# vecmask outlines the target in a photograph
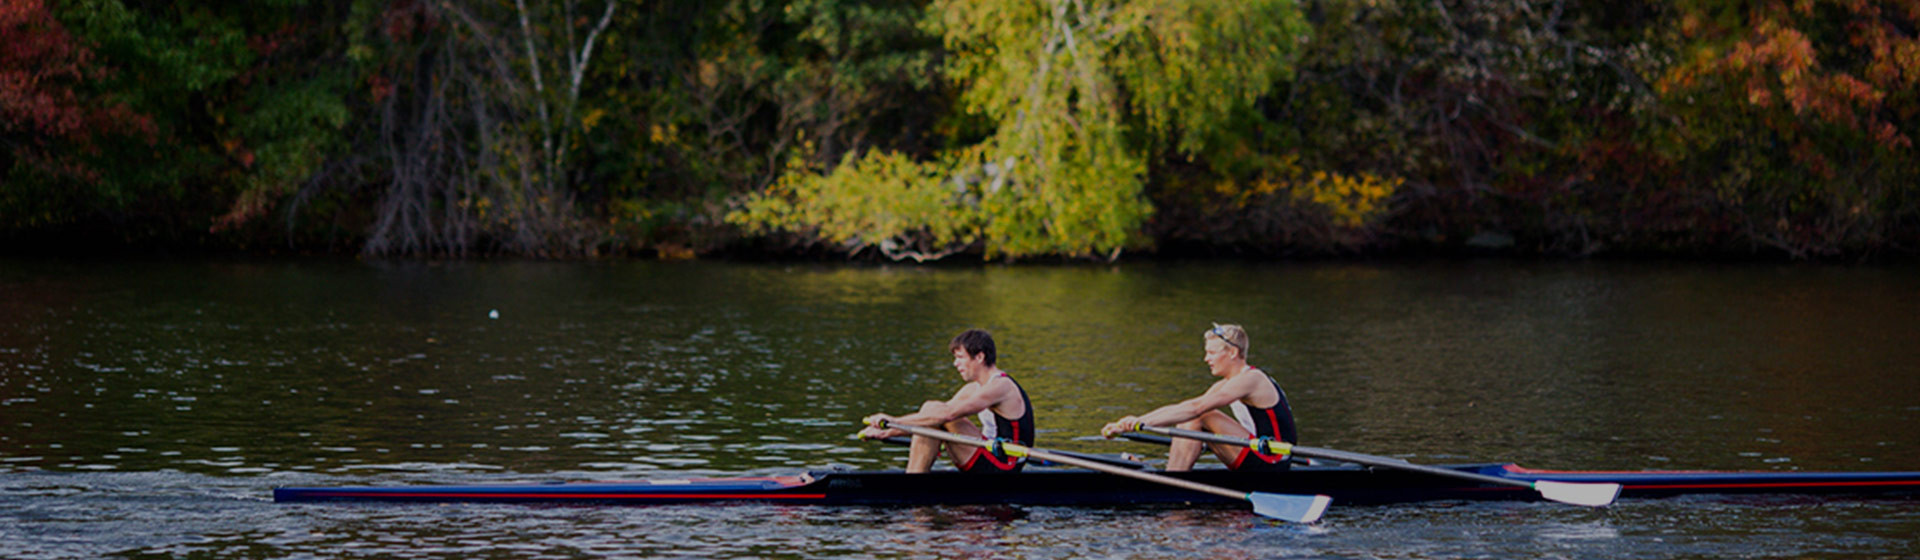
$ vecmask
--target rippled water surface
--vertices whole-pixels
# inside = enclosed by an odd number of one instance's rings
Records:
[[[1245,323],[1253,337],[1253,358],[1289,390],[1306,443],[1430,462],[1511,461],[1547,469],[1920,470],[1920,269],[1896,268],[1618,263],[1171,264],[897,267],[699,263],[564,263],[381,264],[341,261],[0,261],[0,558],[294,557],[847,557],[1902,558],[1920,555],[1920,499],[1701,496],[1671,500],[1627,500],[1601,510],[1531,503],[1337,507],[1314,526],[1272,524],[1237,508],[866,507],[557,507],[478,505],[273,505],[273,486],[442,483],[792,472],[834,466],[887,469],[903,462],[904,450],[844,439],[870,411],[902,412],[958,388],[944,342],[965,327],[988,327],[1000,341],[1001,361],[1034,395],[1042,447],[1153,454],[1151,447],[1084,438],[1110,419],[1193,395],[1207,386],[1199,335],[1211,321]]]

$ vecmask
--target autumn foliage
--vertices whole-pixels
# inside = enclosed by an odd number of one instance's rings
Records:
[[[1803,0],[1744,3],[1681,3],[1676,42],[1689,47],[1678,62],[1658,76],[1655,87],[1675,118],[1673,157],[1709,166],[1695,171],[1696,184],[1714,185],[1710,197],[1727,227],[1752,240],[1799,257],[1858,253],[1904,245],[1898,230],[1913,219],[1916,170],[1913,136],[1920,107],[1920,42],[1914,31],[1920,23],[1920,3],[1859,0],[1820,2]]]
[[[92,160],[103,156],[95,139],[101,135],[134,133],[149,137],[154,133],[151,122],[122,105],[89,93],[89,84],[105,71],[95,64],[93,53],[77,41],[40,0],[13,0],[0,5],[0,141],[4,147],[4,172],[15,179],[13,185],[0,190],[0,209],[6,210],[0,226],[17,228],[43,225],[67,218],[60,203],[49,204],[46,199],[70,197],[54,186],[98,181],[101,173]]]
[[[615,0],[269,0],[238,4],[17,0],[0,3],[0,245],[82,232],[122,242],[222,249],[332,251],[403,257],[659,255],[677,258],[733,251],[891,259],[1114,259],[1143,252],[1266,255],[1485,253],[1536,255],[1699,255],[1850,260],[1920,253],[1920,4],[1911,1],[1223,0],[671,0],[638,3]]]

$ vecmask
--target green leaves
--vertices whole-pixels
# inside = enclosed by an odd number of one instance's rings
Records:
[[[1235,117],[1243,117],[1257,99],[1268,94],[1275,85],[1292,78],[1295,61],[1309,38],[1309,29],[1293,1],[1201,1],[1155,0],[1129,3],[1116,12],[1116,19],[1133,32],[1123,36],[1127,44],[1116,50],[1113,65],[1126,88],[1131,108],[1155,138],[1171,138],[1180,152],[1198,155],[1221,146],[1217,136],[1236,132]]]
[[[929,5],[927,29],[940,33],[949,54],[943,74],[962,89],[958,110],[992,124],[985,140],[948,149],[937,164],[908,165],[899,154],[878,154],[851,160],[821,180],[793,179],[793,189],[755,198],[749,210],[732,216],[736,223],[801,231],[811,228],[829,240],[863,247],[914,229],[927,233],[921,240],[949,253],[978,239],[987,258],[1050,255],[1114,258],[1123,248],[1143,246],[1142,226],[1153,211],[1144,194],[1149,157],[1161,144],[1201,153],[1237,111],[1244,111],[1288,71],[1303,23],[1291,2],[951,1]],[[768,213],[785,201],[790,212]],[[821,201],[806,197],[834,192]]]

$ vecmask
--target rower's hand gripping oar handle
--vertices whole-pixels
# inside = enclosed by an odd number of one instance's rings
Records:
[[[1015,445],[1009,445],[1007,440],[1000,438],[989,439],[983,438],[980,444],[996,456],[1026,458],[1030,457],[1027,447]],[[897,428],[891,425],[891,421],[880,414],[875,414],[867,417],[862,420],[865,424],[878,429]]]

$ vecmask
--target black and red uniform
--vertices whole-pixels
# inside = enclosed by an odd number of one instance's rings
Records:
[[[1290,444],[1298,442],[1297,428],[1285,393],[1271,377],[1266,377],[1273,385],[1279,400],[1271,407],[1265,408],[1252,407],[1237,401],[1230,406],[1237,420],[1255,437],[1265,437],[1279,440]],[[1243,447],[1240,453],[1228,466],[1234,470],[1288,470],[1290,466],[1285,456],[1271,455]]]
[[[1024,446],[1032,446],[1035,436],[1033,406],[1024,388],[1003,371],[998,376],[1005,377],[1014,382],[1023,404],[1024,412],[1021,417],[1014,419],[1003,418],[989,408],[980,412],[979,417],[983,437],[990,439],[1001,439]],[[1016,458],[994,453],[989,448],[976,448],[975,453],[958,467],[961,472],[1019,472],[1026,462],[1024,457]]]

